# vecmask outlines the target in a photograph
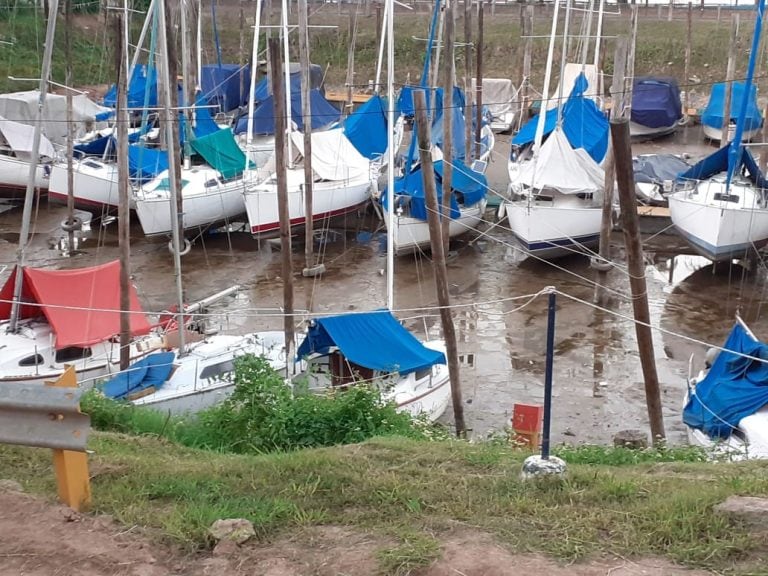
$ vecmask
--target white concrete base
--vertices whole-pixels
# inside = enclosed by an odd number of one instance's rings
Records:
[[[561,476],[565,474],[567,465],[565,461],[555,456],[550,456],[547,460],[539,455],[534,455],[527,458],[524,462],[521,475],[523,480],[528,480],[548,476]]]

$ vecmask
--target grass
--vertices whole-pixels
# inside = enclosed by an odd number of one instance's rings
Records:
[[[266,540],[310,526],[339,525],[383,536],[394,543],[378,553],[383,574],[405,574],[416,566],[427,564],[439,553],[439,536],[456,527],[467,526],[488,532],[513,551],[542,551],[564,561],[577,561],[601,553],[629,556],[661,555],[687,565],[744,574],[768,572],[764,541],[744,527],[713,513],[711,508],[731,494],[768,496],[768,475],[762,465],[689,462],[697,457],[691,453],[668,451],[637,464],[616,455],[624,449],[611,449],[603,459],[620,465],[570,463],[567,478],[525,484],[518,478],[524,454],[498,442],[474,444],[456,441],[423,442],[396,437],[380,438],[353,445],[256,456],[223,454],[186,448],[157,437],[95,433],[90,443],[95,512],[113,515],[121,524],[139,525],[189,550],[209,548],[207,528],[216,518],[245,517],[253,521],[259,537]],[[55,493],[49,453],[42,450],[0,446],[0,465],[3,475],[22,482],[28,490],[50,496]],[[581,448],[559,451],[574,463],[579,461]],[[598,462],[597,449],[589,447],[581,460]]]

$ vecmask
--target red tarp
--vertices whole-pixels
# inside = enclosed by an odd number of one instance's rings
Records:
[[[119,286],[120,264],[118,260],[98,266],[69,270],[55,270],[23,268],[24,278],[22,292],[22,302],[38,305],[22,305],[20,318],[29,318],[44,314],[56,335],[56,349],[74,346],[85,347],[105,340],[120,333],[120,293]],[[135,289],[130,285],[131,317],[131,331],[133,335],[144,334],[150,330],[150,325],[140,305]],[[0,291],[0,320],[6,320],[10,318],[16,269]]]

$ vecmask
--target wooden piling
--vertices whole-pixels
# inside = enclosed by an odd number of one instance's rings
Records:
[[[286,147],[287,128],[286,117],[284,87],[284,79],[281,72],[283,67],[281,47],[279,38],[269,38],[268,46],[270,69],[270,78],[272,90],[275,122],[275,156],[277,183],[278,209],[280,224],[280,239],[282,258],[283,304],[286,358],[293,358],[294,332],[294,322],[292,253],[287,186],[287,170]]]
[[[658,378],[656,369],[650,320],[642,245],[639,229],[629,129],[629,121],[625,118],[611,120],[611,134],[613,145],[621,210],[621,216],[626,250],[628,270],[638,347],[644,379],[647,408],[653,442],[655,444],[664,439],[665,435]]]
[[[419,151],[425,192],[425,196],[438,303],[440,312],[446,348],[456,431],[457,437],[463,437],[467,434],[464,418],[456,335],[450,308],[450,302],[445,255],[440,230],[439,213],[431,152],[431,136],[424,90],[415,90],[413,94]]]
[[[683,85],[685,85],[684,113],[686,120],[688,117],[688,111],[690,108],[690,88],[689,84],[690,72],[690,67],[692,40],[692,2],[688,1],[687,18],[686,43]]]
[[[671,23],[673,19],[674,1],[674,0],[669,0],[668,9],[667,21]]]
[[[726,72],[726,89],[723,110],[723,122],[721,136],[721,144],[724,145],[729,142],[729,132],[731,113],[732,91],[732,87],[734,79],[739,21],[739,13],[732,13],[731,18],[731,29],[729,41],[728,58]]]
[[[520,107],[518,129],[527,120],[528,112],[530,106],[529,99],[529,86],[531,71],[531,64],[533,24],[533,17],[534,5],[526,5],[523,12],[522,27],[522,34],[524,37],[524,50],[522,66],[522,77],[519,95]]]

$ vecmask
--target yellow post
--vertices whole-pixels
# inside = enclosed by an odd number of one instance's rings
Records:
[[[53,449],[53,461],[57,482],[58,496],[61,501],[76,511],[81,511],[90,507],[91,501],[91,495],[87,456],[86,452]],[[73,366],[67,366],[65,371],[57,381],[46,382],[46,385],[56,387],[77,388],[76,372]]]

